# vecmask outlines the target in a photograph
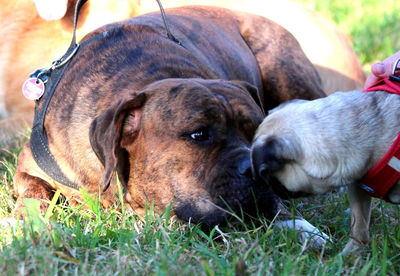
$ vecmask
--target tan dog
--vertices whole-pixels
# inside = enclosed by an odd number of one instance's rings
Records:
[[[272,219],[278,212],[279,202],[269,188],[253,180],[251,174],[249,148],[254,132],[264,116],[262,108],[294,98],[313,99],[324,96],[318,75],[293,36],[280,26],[262,17],[211,7],[189,7],[167,11],[171,29],[180,43],[168,39],[160,14],[150,14],[103,27],[85,37],[77,53],[66,67],[49,105],[44,123],[50,150],[62,172],[73,185],[69,187],[52,178],[38,166],[38,152],[33,156],[29,142],[20,155],[14,186],[19,197],[16,205],[20,206],[24,198],[48,199],[57,188],[70,200],[80,201],[79,189],[84,188],[93,193],[107,192],[101,194],[102,205],[108,206],[117,200],[115,180],[117,173],[123,186],[125,203],[136,213],[142,214],[145,205],[153,202],[158,212],[171,205],[178,218],[212,225],[223,222],[228,217],[227,208],[237,212],[241,207],[245,213],[254,213],[255,209]],[[282,221],[280,225],[313,232],[315,228],[300,218],[294,227],[293,221]],[[326,241],[318,237],[315,241],[320,245]],[[288,59],[282,60],[282,51]]]
[[[383,92],[368,92],[353,91],[335,93],[325,98],[312,101],[297,101],[286,103],[270,112],[257,131],[252,148],[252,162],[254,174],[259,176],[269,183],[273,183],[273,187],[276,193],[283,197],[295,197],[307,194],[322,194],[340,186],[349,185],[349,197],[352,216],[350,239],[342,253],[348,253],[363,247],[369,240],[370,203],[372,198],[360,187],[360,180],[386,153],[398,135],[400,128],[400,99],[399,95]],[[387,199],[394,203],[400,204],[400,183],[398,183],[387,193]],[[270,180],[273,175],[280,183]]]
[[[0,35],[4,38],[0,46],[0,83],[0,148],[13,143],[15,139],[15,134],[21,131],[22,125],[30,126],[33,118],[33,102],[24,98],[21,93],[22,84],[29,74],[38,68],[46,67],[54,60],[62,55],[69,43],[71,35],[73,8],[77,0],[0,0]],[[326,93],[341,90],[352,90],[360,87],[364,81],[364,76],[356,57],[344,36],[336,30],[335,26],[320,15],[305,8],[300,4],[287,1],[252,0],[163,0],[163,6],[172,7],[190,4],[216,5],[253,13],[261,15],[276,21],[290,31],[297,39],[308,57],[316,68],[322,80],[322,87]],[[78,32],[78,39],[98,27],[111,22],[158,9],[156,1],[122,0],[118,1],[102,0],[96,0],[88,3],[82,12]]]

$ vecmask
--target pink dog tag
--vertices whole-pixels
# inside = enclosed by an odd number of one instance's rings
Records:
[[[31,100],[36,100],[40,98],[43,94],[45,90],[45,86],[42,80],[38,78],[28,78],[24,83],[22,89],[23,95],[27,98]]]

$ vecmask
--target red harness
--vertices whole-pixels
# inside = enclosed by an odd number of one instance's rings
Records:
[[[361,181],[362,182],[361,187],[373,197],[376,197],[384,200],[390,202],[387,197],[388,192],[400,179],[400,132],[396,139],[384,157],[369,171],[364,175]],[[398,82],[398,76],[391,76],[391,78],[386,78],[378,81],[363,91],[365,92],[384,91],[400,95],[400,82]]]

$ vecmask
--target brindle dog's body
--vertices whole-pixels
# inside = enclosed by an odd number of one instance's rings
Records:
[[[55,92],[47,112],[45,124],[51,150],[66,175],[80,187],[94,193],[111,182],[110,188],[102,197],[102,203],[107,206],[116,199],[113,172],[118,171],[126,191],[125,198],[127,204],[136,212],[142,212],[146,202],[154,202],[159,211],[171,203],[178,218],[212,224],[221,222],[226,215],[220,208],[227,208],[226,203],[236,211],[240,206],[251,210],[253,197],[258,198],[260,208],[270,215],[276,215],[276,200],[266,186],[258,186],[250,176],[249,147],[253,134],[265,115],[262,111],[284,101],[296,98],[313,99],[323,96],[317,73],[292,36],[278,25],[264,18],[217,8],[194,7],[168,10],[167,15],[173,33],[181,43],[180,45],[168,39],[159,14],[150,14],[119,23],[106,26],[87,36],[81,44],[81,48],[69,65]],[[40,170],[33,159],[28,144],[20,156],[15,181],[15,188],[20,200],[27,197],[49,198],[53,190],[60,189],[67,198],[79,198],[79,193],[54,181]]]

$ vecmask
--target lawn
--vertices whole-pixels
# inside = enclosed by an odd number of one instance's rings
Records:
[[[86,195],[88,209],[81,206],[71,207],[57,196],[45,216],[37,212],[37,201],[26,201],[30,211],[29,220],[22,226],[0,228],[0,275],[215,275],[400,275],[400,208],[377,200],[373,201],[371,229],[371,243],[361,255],[342,257],[339,253],[347,242],[350,217],[346,192],[339,191],[323,196],[286,202],[293,213],[301,213],[305,218],[331,236],[334,242],[322,250],[313,249],[300,242],[294,232],[276,229],[273,224],[260,217],[253,223],[244,223],[240,217],[226,226],[204,229],[199,225],[180,223],[167,210],[161,215],[154,215],[150,205],[146,217],[139,217],[125,212],[124,207],[106,210],[100,208],[97,201]],[[351,1],[337,0],[301,0],[337,23],[341,30],[351,37],[358,56],[367,70],[370,64],[400,50],[400,4],[393,0],[355,0]],[[0,217],[8,217],[16,200],[12,195],[12,181],[19,149],[0,157]]]

